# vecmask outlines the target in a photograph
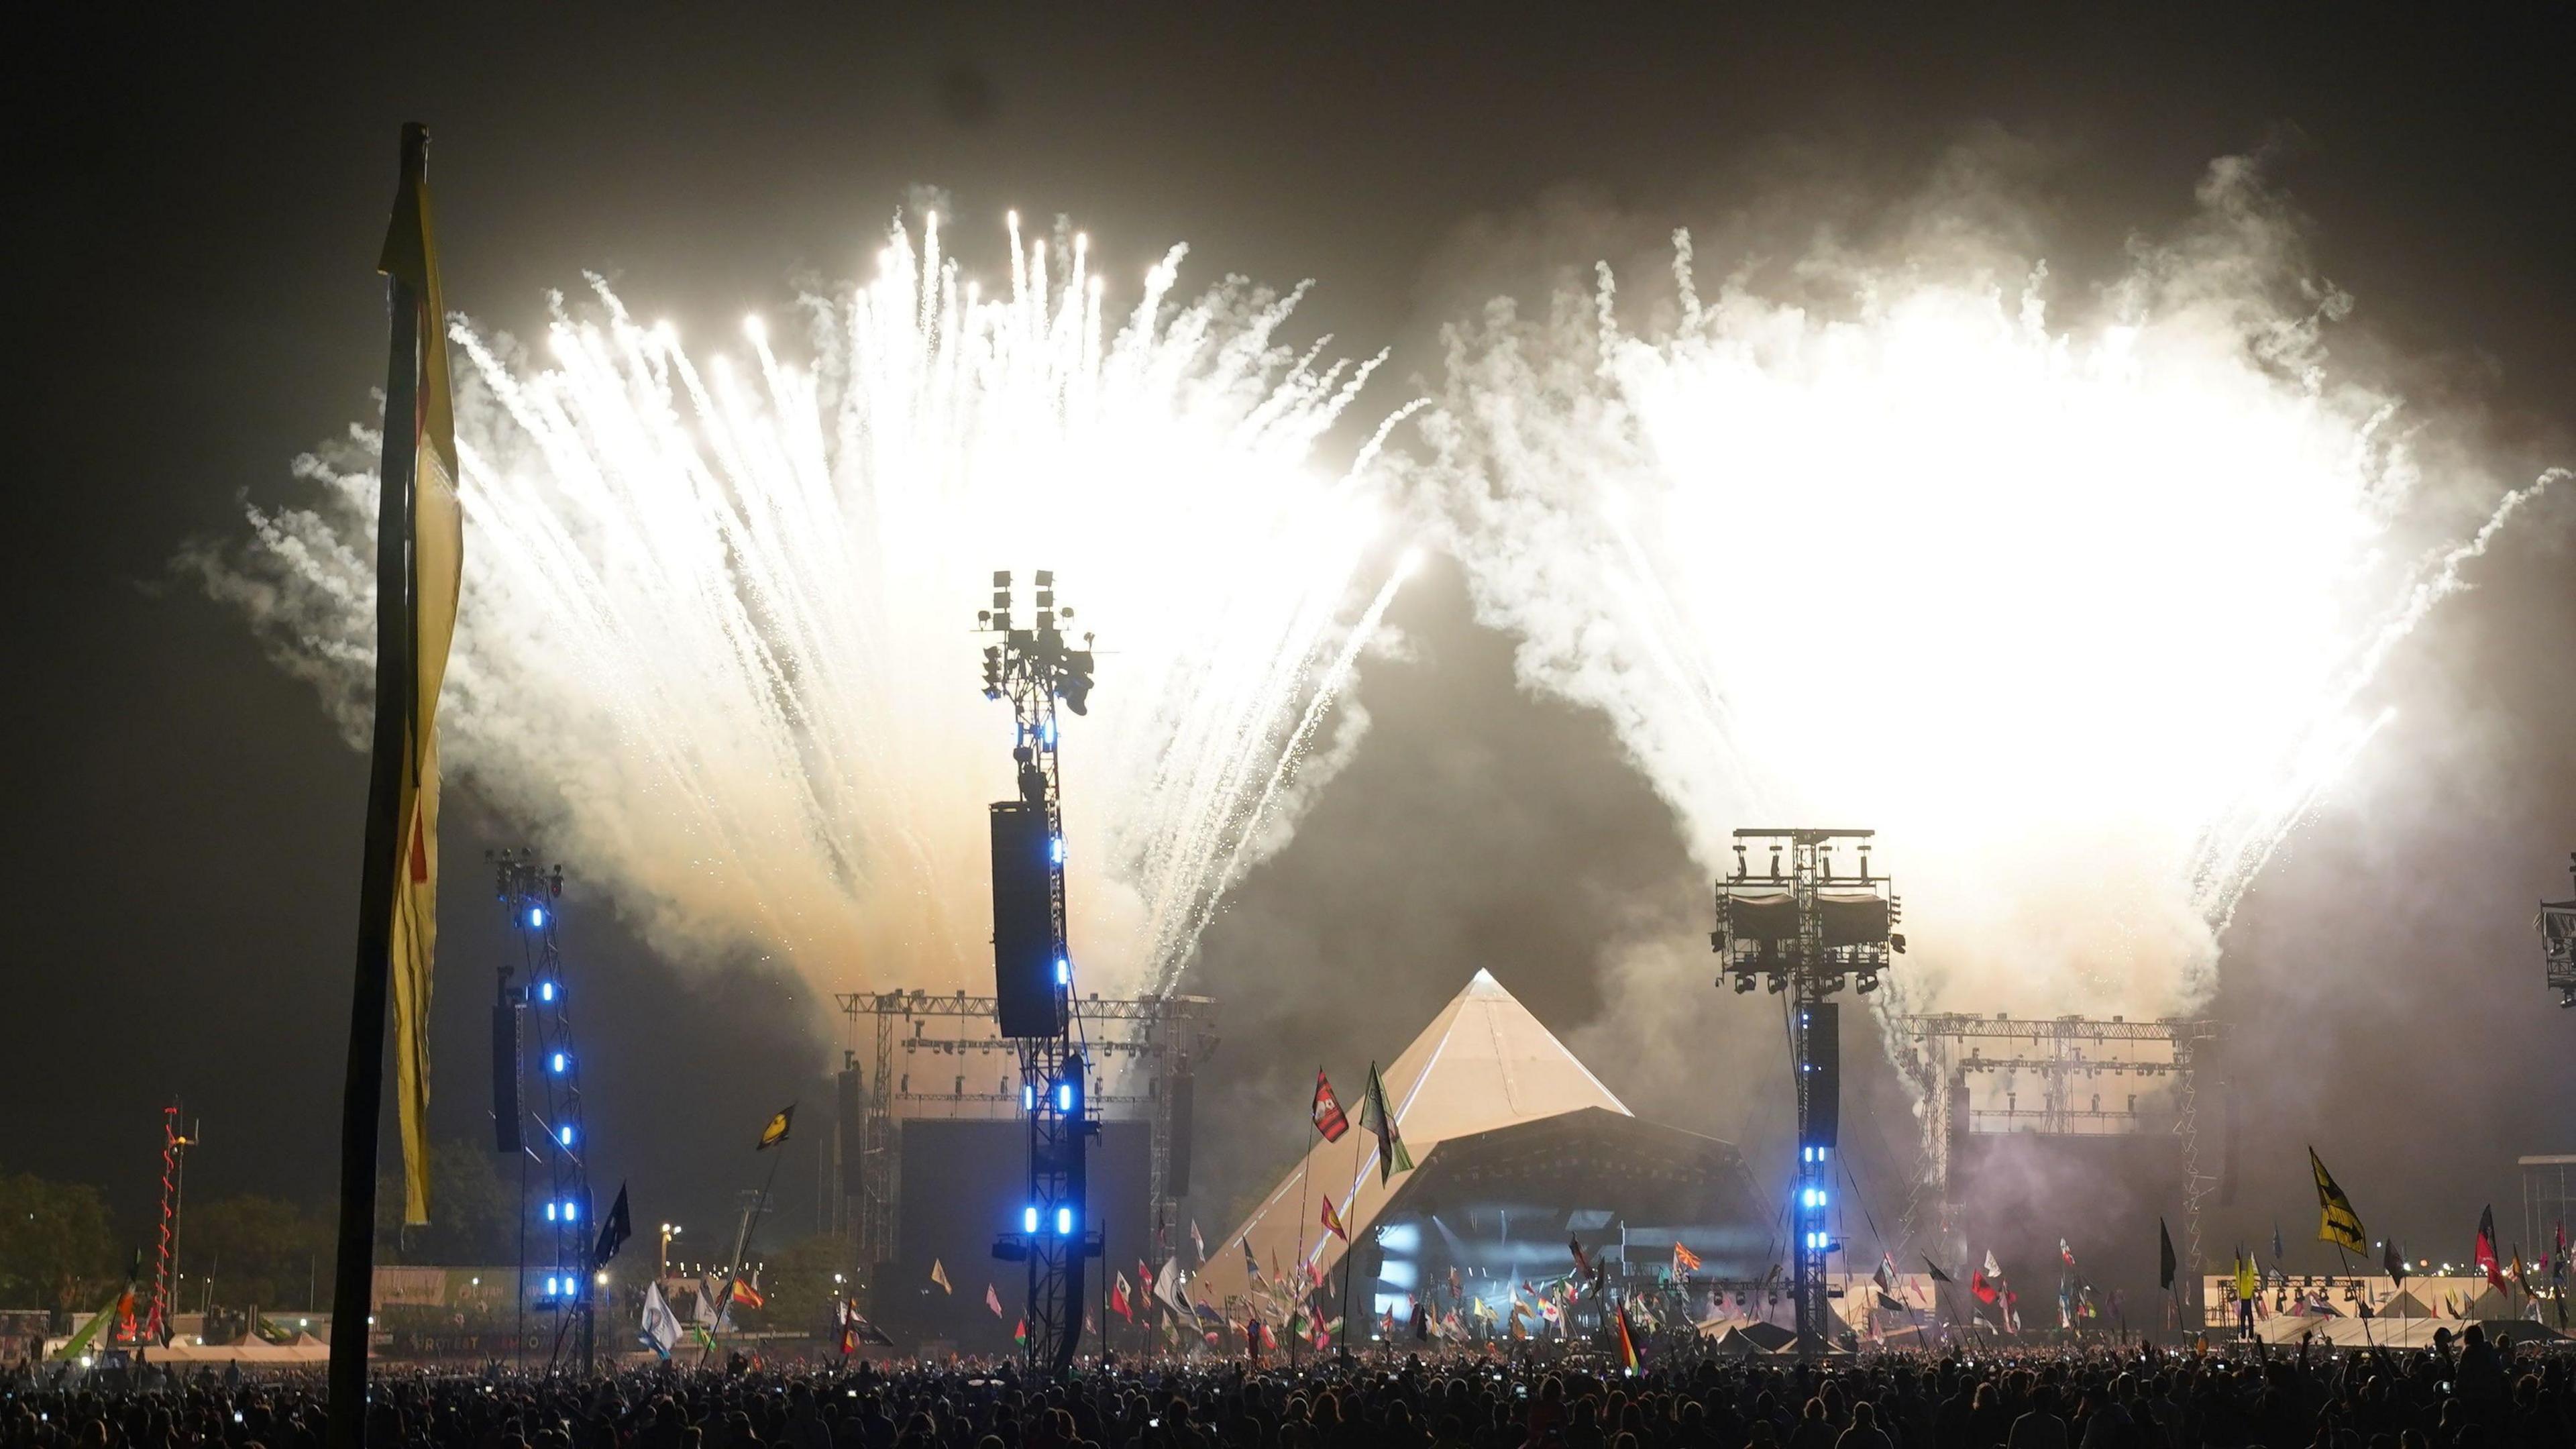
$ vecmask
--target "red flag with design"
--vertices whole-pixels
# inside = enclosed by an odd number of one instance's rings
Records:
[[[1129,1294],[1129,1283],[1121,1271],[1115,1277],[1110,1307],[1124,1319],[1132,1322],[1132,1309]]]
[[[1336,1142],[1348,1129],[1348,1119],[1329,1083],[1323,1070],[1319,1066],[1311,1111],[1315,1127],[1327,1142]]]
[[[2491,1205],[2483,1209],[2475,1242],[2474,1261],[2483,1271],[2491,1285],[2500,1288],[2504,1285]]]
[[[1321,1219],[1324,1226],[1344,1241],[1348,1242],[1348,1234],[1344,1224],[1329,1194],[1322,1201]]]

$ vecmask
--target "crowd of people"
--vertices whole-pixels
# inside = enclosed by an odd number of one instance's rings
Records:
[[[1247,1363],[1093,1365],[1057,1381],[1006,1365],[654,1366],[593,1377],[380,1373],[367,1408],[369,1449],[1363,1449],[2142,1449],[2329,1446],[2333,1449],[2563,1449],[2576,1443],[2576,1357],[2517,1355],[2472,1327],[2430,1352],[2329,1354],[2313,1347],[2179,1352],[2149,1347],[1988,1356],[1885,1353],[1805,1364],[1780,1359],[1673,1355],[1631,1373],[1571,1359],[1411,1356],[1264,1366]],[[21,1372],[0,1410],[0,1449],[324,1449],[328,1412],[319,1378],[195,1374],[119,1385]]]

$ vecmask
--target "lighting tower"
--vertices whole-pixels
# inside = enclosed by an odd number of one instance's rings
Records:
[[[1078,716],[1086,713],[1093,663],[1087,634],[1082,649],[1071,648],[1061,628],[1074,612],[1055,603],[1053,573],[1038,570],[1026,624],[1014,617],[1012,576],[1005,570],[993,575],[992,608],[978,613],[978,630],[997,639],[983,650],[983,688],[988,700],[1008,700],[1012,709],[1016,798],[992,805],[997,1014],[1003,1035],[1017,1043],[1021,1105],[1029,1130],[1028,1186],[1016,1230],[997,1237],[994,1254],[1027,1265],[1026,1356],[1031,1367],[1060,1374],[1072,1365],[1083,1323],[1085,1259],[1102,1253],[1102,1237],[1086,1219],[1087,1151],[1100,1126],[1092,1114],[1066,931],[1064,832],[1060,791],[1058,705]]]
[[[581,1088],[581,1056],[575,1047],[558,936],[558,904],[563,888],[562,866],[540,867],[530,849],[492,853],[497,879],[496,893],[521,948],[526,981],[524,1003],[534,1022],[536,1076],[542,1090],[531,1107],[539,1143],[522,1147],[544,1166],[548,1180],[546,1196],[533,1210],[522,1199],[522,1213],[533,1212],[551,1249],[538,1283],[538,1302],[559,1314],[550,1363],[561,1364],[570,1345],[585,1376],[592,1370],[595,1348],[591,1197],[587,1174],[588,1141]]]
[[[1890,929],[1902,912],[1886,878],[1873,875],[1869,860],[1871,830],[1743,829],[1735,831],[1736,871],[1716,884],[1713,947],[1722,958],[1721,977],[1739,993],[1751,992],[1757,979],[1785,999],[1797,1109],[1797,1164],[1791,1195],[1793,1297],[1799,1353],[1810,1358],[1824,1350],[1829,1316],[1827,1264],[1835,1245],[1829,1220],[1839,1109],[1838,1007],[1827,999],[1849,983],[1866,995],[1906,942]],[[1768,844],[1768,873],[1757,873],[1747,859],[1748,841]],[[1837,870],[1836,846],[1856,845],[1857,872]]]
[[[2576,1008],[2576,896],[2564,901],[2542,902],[2536,924],[2543,939],[2545,979],[2548,988],[2559,993],[2561,1007]],[[2570,852],[2570,882],[2576,882],[2576,852]]]

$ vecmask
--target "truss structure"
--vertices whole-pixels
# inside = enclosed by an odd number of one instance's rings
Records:
[[[2136,1021],[2069,1016],[2044,1019],[1933,1014],[1889,1016],[1884,1025],[1926,1101],[1923,1128],[1924,1188],[1937,1206],[1937,1242],[1954,1258],[1965,1250],[1950,1180],[1954,1147],[1962,1136],[2027,1132],[2045,1136],[2144,1135],[2165,1130],[2180,1138],[2184,1175],[2187,1264],[2196,1273],[2201,1265],[2201,1208],[2219,1180],[2202,1170],[2199,1137],[2201,1078],[2213,1070],[2222,1028],[2214,1021],[2183,1019]],[[2172,1108],[2160,1112],[2140,1101],[2166,1082],[2173,1086]]]
[[[840,1122],[835,1149],[857,1156],[859,1192],[843,1208],[859,1269],[863,1311],[875,1309],[875,1277],[896,1255],[902,1181],[900,1123],[912,1119],[1013,1121],[1024,1116],[1019,1088],[1019,1041],[1000,1036],[995,997],[899,990],[835,996],[847,1022],[845,1063],[865,1075],[858,1122]],[[1201,996],[1077,999],[1071,1003],[1094,1077],[1088,1099],[1092,1112],[1104,1121],[1143,1121],[1149,1126],[1149,1201],[1155,1263],[1173,1256],[1178,1209],[1172,1171],[1175,1132],[1172,1085],[1210,1057],[1218,1044],[1215,1001]]]

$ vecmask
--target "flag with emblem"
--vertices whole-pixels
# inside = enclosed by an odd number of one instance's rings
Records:
[[[1322,1200],[1321,1220],[1324,1227],[1347,1243],[1349,1235],[1331,1197],[1328,1193]]]
[[[2311,1146],[2309,1153],[2321,1210],[2318,1240],[2334,1243],[2349,1252],[2367,1254],[2368,1236],[2351,1204]]]
[[[1361,1125],[1376,1135],[1379,1145],[1378,1160],[1382,1186],[1397,1172],[1413,1170],[1414,1164],[1399,1135],[1395,1115],[1389,1104],[1382,1079],[1376,1065],[1371,1063],[1364,1096]]]
[[[756,1150],[765,1150],[785,1143],[789,1137],[795,1104],[790,1104],[773,1115],[763,1127],[756,1145]]]
[[[1337,1142],[1348,1130],[1348,1119],[1331,1087],[1323,1069],[1319,1067],[1316,1076],[1316,1081],[1311,1110],[1314,1125],[1327,1142]]]

